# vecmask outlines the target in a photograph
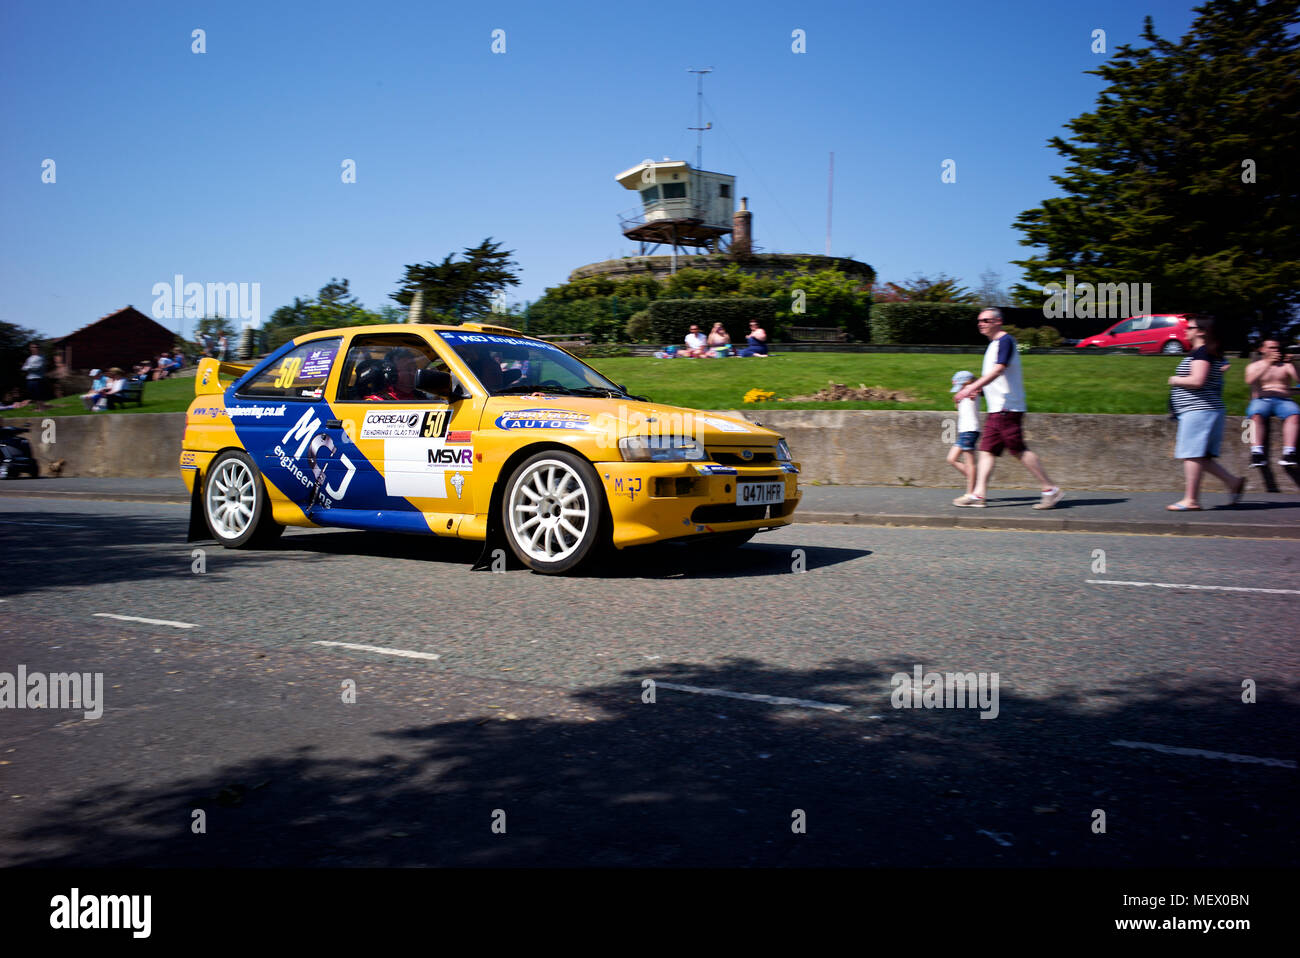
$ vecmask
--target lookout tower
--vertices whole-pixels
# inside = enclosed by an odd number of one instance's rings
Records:
[[[729,245],[733,227],[735,177],[730,175],[696,169],[686,162],[666,158],[659,162],[647,160],[617,175],[616,179],[624,188],[640,194],[640,205],[618,216],[624,235],[640,244],[640,255],[652,254],[660,245],[670,245],[674,258],[681,247],[713,253],[724,251]]]

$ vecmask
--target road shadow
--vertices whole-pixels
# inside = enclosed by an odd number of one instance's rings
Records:
[[[995,720],[968,709],[893,709],[890,676],[914,663],[854,660],[801,671],[736,657],[711,667],[667,662],[556,699],[554,691],[521,719],[448,694],[446,719],[410,721],[419,709],[368,705],[366,756],[354,758],[334,743],[333,726],[362,720],[353,705],[321,704],[293,739],[269,734],[286,730],[284,713],[261,705],[269,735],[241,738],[242,756],[197,775],[181,764],[184,744],[173,744],[178,764],[142,782],[124,752],[118,779],[25,807],[3,856],[6,865],[235,867],[338,866],[617,866],[884,866],[1293,867],[1298,863],[1296,770],[1115,745],[1138,742],[1293,759],[1300,687],[1274,685],[1258,704],[1243,705],[1237,680],[1169,675],[1130,686],[1089,690],[1066,682],[1050,694],[1026,696],[1003,674]],[[669,690],[662,683],[783,696],[850,707],[839,713]],[[438,697],[444,680],[427,670],[417,692]],[[539,696],[537,688],[496,683],[503,696]],[[208,834],[191,833],[192,811],[206,810]],[[963,663],[926,662],[925,669],[963,669]],[[402,681],[395,665],[381,681]],[[650,702],[645,679],[657,682]]]

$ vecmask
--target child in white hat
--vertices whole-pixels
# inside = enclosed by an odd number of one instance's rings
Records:
[[[975,455],[980,433],[980,425],[977,399],[973,396],[957,402],[957,433],[956,440],[950,449],[946,461],[964,475],[966,482],[966,492],[953,502],[959,505],[983,506],[984,501],[973,496],[976,476]],[[950,392],[956,393],[966,384],[975,379],[974,373],[962,369],[952,376]]]

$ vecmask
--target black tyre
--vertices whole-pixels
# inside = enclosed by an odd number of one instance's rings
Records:
[[[251,458],[241,451],[227,450],[215,459],[205,474],[202,504],[205,521],[214,538],[225,547],[235,549],[262,545],[274,540],[283,532],[284,527],[273,520],[262,476]]]
[[[1177,340],[1170,340],[1162,347],[1161,352],[1168,355],[1181,355],[1185,352],[1182,346]]]
[[[501,500],[501,525],[511,550],[522,563],[539,573],[556,574],[573,570],[595,555],[608,539],[608,511],[597,473],[588,461],[573,452],[549,450],[531,456],[516,468],[507,481]]]

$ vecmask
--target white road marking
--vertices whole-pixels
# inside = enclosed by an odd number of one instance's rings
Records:
[[[94,613],[93,615],[97,617],[103,617],[125,621],[139,622],[143,623],[189,629],[198,627],[198,624],[194,624],[170,620],[166,620],[147,618],[135,616],[106,613]]]
[[[834,704],[801,699],[752,693],[736,692],[720,689],[698,687],[661,682],[656,682],[656,687],[676,691],[746,700],[778,705],[788,705],[839,712],[847,711],[851,706],[840,704]]]
[[[345,648],[360,651],[365,651],[410,658],[430,660],[439,660],[439,654],[373,646],[367,645],[322,640],[312,643],[318,645]]]
[[[1252,756],[1191,748],[1170,746],[1154,743],[1120,740],[1109,743],[1113,745],[1128,748],[1149,750],[1169,754],[1220,759],[1236,763],[1255,764],[1294,769],[1298,767],[1294,760],[1256,757]]]
[[[1084,580],[1089,584],[1122,585],[1141,587],[1149,587],[1213,591],[1229,591],[1255,593],[1300,595],[1300,590],[1205,585],[1113,580]]]

